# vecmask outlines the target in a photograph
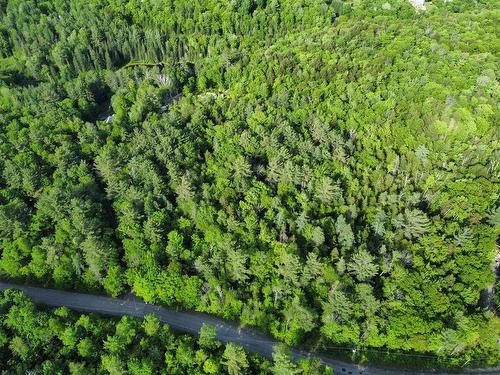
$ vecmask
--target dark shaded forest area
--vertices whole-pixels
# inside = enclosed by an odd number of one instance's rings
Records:
[[[195,309],[261,328],[289,345],[314,344],[318,347],[376,348],[434,355],[445,365],[498,364],[500,321],[497,314],[500,303],[494,267],[500,224],[499,191],[499,92],[498,72],[500,1],[435,0],[419,13],[406,1],[254,0],[74,0],[68,1],[0,0],[0,277],[40,285],[120,295],[131,290],[146,301],[182,309]],[[141,325],[125,318],[119,323],[98,318],[95,323],[107,333],[116,325]],[[49,314],[59,323],[67,317],[69,330],[78,317],[63,310]],[[167,331],[165,340],[190,348],[195,339],[174,338]],[[164,340],[146,332],[147,340]]]

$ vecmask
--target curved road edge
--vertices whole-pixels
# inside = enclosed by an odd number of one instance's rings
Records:
[[[119,316],[127,315],[142,318],[148,314],[154,314],[164,323],[169,325],[172,329],[198,336],[201,326],[205,323],[213,325],[217,332],[217,339],[224,343],[232,342],[241,346],[250,352],[258,353],[271,360],[274,346],[281,343],[251,328],[241,327],[234,323],[217,318],[207,314],[189,311],[174,311],[158,306],[146,303],[136,297],[118,298],[72,292],[0,282],[0,291],[11,289],[21,290],[35,303],[55,307],[65,307],[83,312],[99,313],[104,315]],[[370,375],[394,375],[427,374],[433,373],[446,374],[439,371],[422,371],[378,368],[370,365],[353,364],[335,360],[326,356],[292,348],[290,354],[293,359],[318,358],[333,369],[335,374]],[[468,369],[457,373],[449,372],[449,374],[494,373],[500,373],[500,367],[484,369]]]

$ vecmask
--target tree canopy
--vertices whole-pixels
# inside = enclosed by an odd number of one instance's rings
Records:
[[[499,235],[499,92],[498,72],[500,1],[435,0],[419,12],[406,0],[342,1],[318,0],[174,0],[88,0],[60,1],[0,0],[0,277],[54,287],[106,292],[114,297],[132,290],[145,301],[214,314],[260,328],[290,345],[308,342],[318,347],[371,348],[437,356],[443,365],[498,364],[499,299],[494,263]],[[236,348],[223,349],[222,359],[207,359],[205,373],[247,371],[254,364]],[[129,341],[127,334],[108,340],[102,366],[113,374],[124,370],[118,350]],[[17,337],[10,345],[20,357],[31,355],[28,343]],[[198,344],[205,350],[216,350],[207,330]],[[91,339],[77,347],[84,353],[93,353]],[[147,321],[146,335],[156,335],[155,321]],[[190,344],[177,351],[192,360]],[[70,329],[63,337],[70,347],[75,342]],[[280,353],[276,367],[289,368]],[[136,374],[150,364],[136,362]]]
[[[283,362],[294,366],[300,374],[309,375],[323,374],[328,375],[331,371],[313,361],[303,361],[293,364],[286,353],[277,358],[274,367],[268,360],[253,354],[247,354],[241,347],[231,344],[221,347],[221,343],[212,338],[207,346],[207,333],[214,327],[204,326],[202,336],[198,341],[192,336],[176,334],[163,324],[153,315],[146,316],[143,321],[126,316],[119,318],[107,318],[93,314],[89,315],[76,313],[64,308],[45,310],[39,309],[25,296],[20,292],[11,290],[0,293],[0,374],[24,374],[28,373],[85,375],[90,374],[129,374],[133,375],[174,374],[277,374],[276,370]]]

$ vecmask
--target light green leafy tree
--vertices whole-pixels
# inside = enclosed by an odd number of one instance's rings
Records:
[[[246,354],[242,347],[232,343],[227,343],[223,355],[223,363],[229,375],[239,375],[244,374],[249,365],[247,359]]]

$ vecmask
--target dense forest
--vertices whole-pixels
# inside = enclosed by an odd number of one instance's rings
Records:
[[[174,334],[167,325],[162,325],[155,316],[149,315],[142,321],[128,317],[117,319],[102,318],[98,316],[72,313],[65,308],[60,308],[49,311],[38,310],[21,292],[8,291],[0,294],[0,374],[92,375],[103,374],[119,375],[188,374],[193,375],[226,373],[232,375],[247,373],[285,375],[294,374],[325,375],[334,374],[315,360],[303,361],[298,365],[293,363],[288,356],[285,348],[278,348],[273,357],[273,364],[262,358],[248,354],[239,346],[229,343],[224,346],[215,339],[215,326],[203,325],[199,338],[195,339],[191,336]]]
[[[289,345],[314,345],[318,348],[369,348],[435,355],[446,365],[499,364],[500,302],[494,265],[500,231],[499,44],[500,0],[435,0],[419,12],[406,0],[70,0],[0,0],[0,278],[40,285],[120,295],[131,290],[146,301],[181,309],[195,309],[260,328]],[[21,326],[5,315],[0,332],[0,354],[7,346],[30,364],[46,352],[36,349],[51,337],[59,337],[46,349],[58,355],[42,367],[73,366],[76,373],[96,364],[109,371],[114,365],[132,369],[155,368],[157,357],[167,361],[170,373],[208,373],[204,366],[223,367],[225,350],[206,348],[194,338],[175,337],[165,327],[148,334],[149,324],[125,318],[120,321],[71,314],[63,309],[40,313],[20,296],[4,297],[0,309],[27,309],[28,321]],[[75,359],[83,340],[106,336],[102,358]],[[248,366],[265,373],[271,364],[248,359]],[[27,327],[42,338],[29,343],[24,338]],[[133,329],[140,337],[130,342],[128,330]],[[133,354],[124,359],[122,345],[129,347]],[[40,315],[52,324],[41,327]],[[148,350],[151,356],[145,363],[141,357]],[[175,355],[164,346],[180,348]]]

